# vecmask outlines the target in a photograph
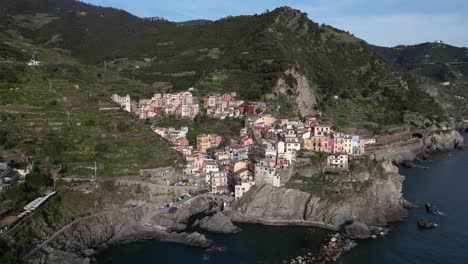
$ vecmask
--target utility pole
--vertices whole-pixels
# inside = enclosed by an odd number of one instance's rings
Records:
[[[95,160],[94,172],[95,170],[94,178],[97,183],[97,163]]]
[[[66,111],[68,122],[70,125],[70,112],[68,111]]]

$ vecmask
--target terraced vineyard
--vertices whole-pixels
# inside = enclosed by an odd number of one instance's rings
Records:
[[[24,61],[13,59],[1,62],[1,68],[14,67],[22,69],[17,81],[6,84],[0,90],[0,128],[6,135],[6,141],[3,148],[17,148],[31,155],[37,160],[43,160],[63,168],[64,176],[93,176],[94,160],[98,163],[98,174],[103,177],[136,175],[141,168],[149,168],[172,165],[180,161],[179,155],[170,149],[168,145],[151,132],[148,125],[137,119],[131,114],[118,110],[100,110],[100,108],[115,107],[110,100],[110,95],[115,92],[139,94],[138,90],[143,84],[94,67],[77,64],[73,59],[61,53],[27,45],[23,43],[12,41],[3,41],[13,50],[18,50],[22,53],[27,54],[37,51],[43,65],[39,67],[26,67]]]

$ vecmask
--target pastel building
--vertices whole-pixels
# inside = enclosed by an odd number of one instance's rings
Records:
[[[353,135],[352,138],[352,154],[355,155],[361,155],[360,150],[360,136],[356,135]]]
[[[344,144],[343,149],[345,154],[352,155],[353,153],[353,141],[351,136],[349,135],[345,135],[344,140]]]
[[[218,135],[214,134],[203,134],[197,136],[197,150],[201,152],[205,152],[209,149],[218,147],[221,143],[222,141],[222,137]]]
[[[312,146],[312,150],[318,152],[330,152],[329,146],[329,142],[328,137],[322,136],[314,136],[311,138]]]
[[[301,150],[301,146],[300,142],[298,138],[294,136],[292,137],[288,137],[288,135],[285,139],[286,147],[286,152],[288,153],[292,153],[297,152]]]
[[[228,192],[228,181],[227,172],[223,171],[220,171],[216,172],[211,172],[210,175],[211,183],[212,193],[219,193]]]
[[[340,133],[333,133],[332,135],[332,139],[331,139],[333,143],[330,147],[331,152],[335,154],[341,153],[345,153],[344,146],[345,143],[344,134]]]
[[[247,107],[246,110],[246,115],[252,117],[254,117],[258,115],[259,114],[266,112],[267,105],[263,102],[250,102]]]

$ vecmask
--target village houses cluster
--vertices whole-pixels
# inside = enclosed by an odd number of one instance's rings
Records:
[[[197,97],[193,96],[190,91],[173,94],[169,93],[164,94],[158,93],[154,94],[152,98],[148,99],[141,99],[137,101],[132,100],[129,95],[121,96],[117,94],[113,94],[111,98],[113,101],[120,105],[122,109],[128,112],[132,112],[138,115],[140,119],[149,119],[160,116],[174,116],[193,120],[199,113],[199,102]],[[206,115],[216,119],[235,118],[240,118],[246,116],[252,117],[266,112],[267,105],[263,102],[250,102],[246,104],[243,100],[235,100],[236,94],[233,93],[229,94],[214,94],[203,97],[203,107],[206,111]]]
[[[199,103],[197,97],[193,96],[191,92],[187,91],[174,94],[169,93],[163,94],[160,93],[154,94],[152,98],[148,99],[141,99],[137,102],[132,100],[129,95],[124,96],[120,96],[116,94],[111,95],[112,100],[120,105],[126,112],[133,112],[138,115],[140,119],[148,119],[165,115],[191,119],[192,120],[199,114]]]
[[[250,111],[246,111],[244,126],[239,132],[239,136],[228,140],[219,135],[213,134],[202,134],[197,136],[193,147],[187,139],[188,127],[183,127],[179,129],[172,128],[152,127],[153,131],[174,145],[174,149],[183,154],[187,163],[183,171],[185,178],[189,185],[207,188],[213,193],[229,193],[233,191],[237,200],[255,184],[269,184],[276,187],[284,186],[286,182],[284,178],[285,170],[292,165],[300,151],[328,153],[325,166],[329,169],[344,170],[348,169],[349,156],[360,156],[365,154],[366,145],[373,143],[372,139],[364,139],[357,135],[350,135],[333,131],[331,126],[324,124],[320,124],[316,117],[310,117],[300,120],[279,119],[269,114],[264,114],[262,108],[266,109],[266,104],[256,102]],[[204,101],[204,109],[217,109],[218,103],[208,104]],[[216,95],[204,98],[218,98],[223,102],[223,98],[231,98],[230,95]],[[225,108],[221,105],[220,111]],[[219,99],[213,99],[214,103]]]
[[[215,94],[204,97],[204,101],[203,106],[206,110],[206,114],[211,117],[218,119],[233,118],[238,118],[242,117],[247,116],[253,117],[266,112],[267,108],[266,103],[262,102],[250,102],[246,104],[241,100],[235,100],[236,93],[230,94]]]

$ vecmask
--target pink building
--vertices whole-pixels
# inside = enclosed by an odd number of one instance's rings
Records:
[[[263,102],[250,102],[247,107],[246,112],[247,116],[251,117],[255,117],[256,116],[260,113],[260,114],[266,112],[267,105]]]
[[[362,155],[366,154],[365,153],[366,140],[364,139],[360,139],[359,143],[360,153]]]
[[[317,124],[318,126],[318,123],[317,118],[313,117],[309,117],[305,119],[304,123],[304,127],[309,128],[314,128]]]
[[[211,172],[211,183],[212,193],[218,193],[227,192],[228,188],[228,181],[227,172],[223,171],[218,171],[220,172]]]
[[[340,133],[334,133],[333,132],[332,137],[333,144],[330,149],[333,154],[345,153],[344,152],[344,134]]]

